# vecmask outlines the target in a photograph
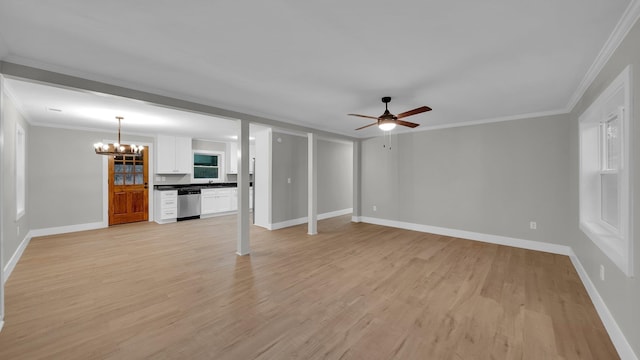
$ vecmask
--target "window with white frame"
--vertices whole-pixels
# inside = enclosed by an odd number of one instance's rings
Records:
[[[16,218],[18,219],[25,213],[26,201],[26,138],[24,129],[22,128],[20,124],[16,124],[15,151],[15,160],[16,174],[15,178],[16,186]]]
[[[602,93],[579,118],[580,144],[580,198],[580,229],[628,276],[633,276],[633,255],[631,239],[630,167],[632,163],[630,159],[631,91],[631,69],[629,65]]]
[[[193,150],[193,161],[192,182],[209,182],[222,181],[224,172],[224,153],[222,152],[207,151],[201,150]]]

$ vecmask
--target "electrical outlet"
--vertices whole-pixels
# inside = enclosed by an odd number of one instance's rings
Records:
[[[373,210],[374,212],[377,211],[377,206],[375,205],[373,205]]]
[[[604,265],[600,265],[600,278],[603,282],[605,279],[605,270]]]
[[[290,184],[291,184],[291,178],[287,178],[287,183]]]
[[[531,221],[530,224],[530,229],[535,230],[537,229],[537,223],[535,221]]]

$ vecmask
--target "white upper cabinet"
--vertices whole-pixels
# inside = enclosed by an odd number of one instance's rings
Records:
[[[162,135],[157,135],[156,170],[156,174],[187,174],[192,172],[192,140],[188,137],[181,137]]]
[[[238,172],[238,146],[237,142],[230,142],[229,144],[228,142],[229,156],[229,162],[228,173],[233,174],[239,173]]]
[[[175,162],[176,168],[179,173],[191,173],[193,165],[192,143],[192,139],[188,137],[175,137]]]
[[[235,142],[228,143],[229,159],[230,163],[228,169],[228,173],[233,174],[238,174],[238,144],[239,143]],[[249,157],[249,161],[250,173],[253,173],[253,158],[255,158],[255,144],[250,144],[249,151],[250,152]]]

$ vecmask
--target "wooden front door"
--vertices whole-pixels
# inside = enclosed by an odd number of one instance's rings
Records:
[[[148,220],[148,147],[145,146],[142,157],[122,156],[113,156],[109,158],[109,225],[128,223]]]

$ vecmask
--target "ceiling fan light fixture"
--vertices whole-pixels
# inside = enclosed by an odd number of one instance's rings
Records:
[[[346,115],[377,120],[376,122],[360,127],[354,130],[361,130],[373,126],[378,125],[379,129],[386,132],[394,129],[398,124],[406,127],[413,128],[419,126],[419,124],[402,120],[401,119],[414,115],[433,110],[430,107],[424,106],[395,115],[388,110],[388,104],[391,100],[391,97],[383,97],[381,102],[385,103],[385,112],[381,115],[377,117],[357,114],[348,114]]]
[[[378,126],[380,130],[385,131],[389,131],[393,130],[396,126],[396,123],[392,121],[387,121],[389,122],[381,122]]]

